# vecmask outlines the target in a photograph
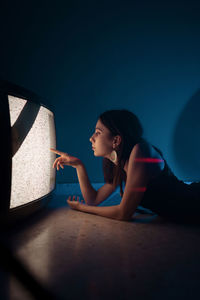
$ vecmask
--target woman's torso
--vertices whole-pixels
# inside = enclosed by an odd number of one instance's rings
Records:
[[[189,185],[178,179],[172,172],[159,149],[147,142],[144,142],[146,147],[146,151],[149,155],[147,162],[149,164],[148,168],[150,171],[149,183],[147,184],[146,191],[140,205],[151,210],[160,215],[168,217],[176,217],[186,215],[191,215],[197,213],[197,209],[200,209],[200,183],[194,183]]]

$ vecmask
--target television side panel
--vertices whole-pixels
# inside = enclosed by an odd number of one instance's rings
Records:
[[[11,153],[11,140],[10,121],[9,112],[8,99],[6,95],[4,93],[0,92],[0,130],[1,134],[0,143],[0,211],[1,219],[5,217],[8,212],[9,208],[10,198],[11,176],[11,166],[12,162]]]

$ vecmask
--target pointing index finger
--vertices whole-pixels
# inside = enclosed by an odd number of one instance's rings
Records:
[[[59,155],[66,155],[67,153],[62,152],[58,150],[51,148],[50,147],[50,151],[51,151]]]

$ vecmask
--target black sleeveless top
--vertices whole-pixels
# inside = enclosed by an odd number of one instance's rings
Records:
[[[140,204],[142,206],[149,209],[159,215],[164,217],[176,219],[196,217],[200,220],[200,182],[197,183],[187,184],[177,178],[173,173],[164,159],[165,165],[164,169],[160,172],[158,176],[151,180],[148,184],[142,200]],[[156,150],[158,149],[154,147]]]

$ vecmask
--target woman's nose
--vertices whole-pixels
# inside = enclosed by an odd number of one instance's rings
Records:
[[[94,137],[95,133],[89,138],[91,139],[89,139],[92,144],[95,140]]]

